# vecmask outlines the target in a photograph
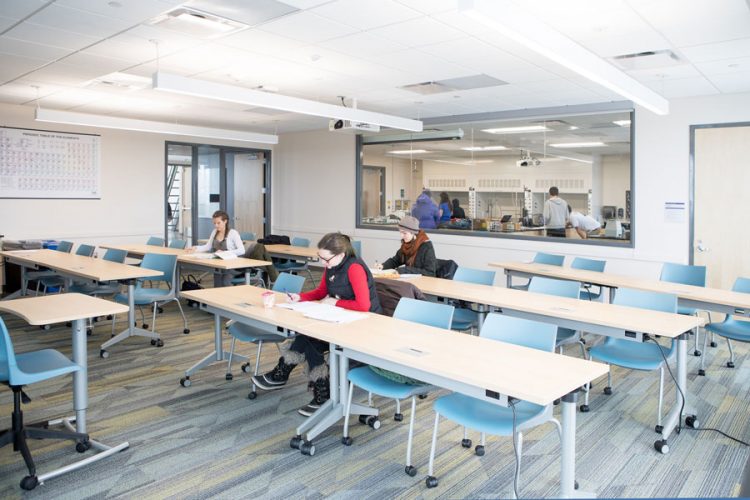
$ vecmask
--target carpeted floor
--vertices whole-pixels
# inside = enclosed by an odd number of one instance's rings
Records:
[[[356,422],[352,425],[353,446],[341,445],[341,425],[316,439],[317,455],[309,458],[290,448],[288,441],[303,418],[295,411],[312,397],[300,370],[294,372],[288,388],[248,400],[249,378],[235,363],[233,381],[225,381],[225,365],[215,365],[193,376],[191,388],[179,386],[184,371],[213,347],[213,316],[187,308],[191,333],[184,336],[175,304],[165,306],[157,325],[166,345],[153,348],[147,339],[130,339],[110,349],[110,359],[100,359],[98,345],[110,337],[110,322],[98,323],[89,342],[89,431],[95,439],[108,443],[130,442],[130,449],[92,466],[49,481],[26,494],[18,486],[26,472],[21,457],[8,446],[0,449],[0,498],[85,498],[100,497],[149,498],[433,498],[510,498],[514,463],[510,438],[489,437],[484,458],[460,446],[463,429],[443,420],[435,466],[441,485],[428,491],[424,485],[433,419],[431,405],[437,393],[418,403],[413,458],[419,472],[413,479],[403,472],[409,405],[403,422],[393,421],[394,402],[374,398],[381,411],[382,427],[377,431]],[[577,478],[581,488],[602,497],[722,497],[737,495],[743,469],[750,450],[713,432],[686,429],[670,441],[671,453],[662,456],[653,450],[658,374],[614,369],[614,395],[602,395],[605,379],[595,385],[589,413],[577,415]],[[736,369],[725,368],[728,352],[724,342],[708,350],[707,377],[697,377],[699,358],[690,357],[688,386],[702,426],[715,427],[744,440],[750,439],[749,418],[750,368],[747,345],[737,345]],[[522,497],[556,497],[560,469],[559,442],[553,426],[548,424],[525,434],[520,491]],[[63,377],[25,389],[34,401],[24,407],[27,423],[72,413],[71,377]],[[17,352],[51,347],[70,354],[70,329],[60,324],[46,332],[4,313]],[[80,458],[71,444],[31,440],[31,449],[41,473]],[[11,393],[6,387],[0,388],[0,428],[10,427]],[[261,364],[265,371],[274,365],[278,356],[275,346],[265,348]],[[673,385],[667,376],[667,409],[674,399]],[[241,344],[237,350],[254,358],[254,345]],[[569,355],[579,355],[572,346]]]

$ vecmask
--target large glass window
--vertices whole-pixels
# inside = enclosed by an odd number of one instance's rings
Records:
[[[632,112],[622,111],[604,113],[459,123],[427,127],[423,133],[400,134],[389,131],[362,137],[359,153],[359,195],[358,228],[393,228],[404,215],[416,216],[426,230],[518,238],[550,238],[630,245],[633,223],[631,197],[632,161],[631,148]]]

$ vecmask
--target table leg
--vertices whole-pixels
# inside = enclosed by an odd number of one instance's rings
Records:
[[[114,337],[101,345],[100,356],[104,358],[108,357],[107,348],[120,342],[123,340],[132,336],[139,336],[149,338],[157,342],[161,341],[158,333],[139,328],[135,326],[135,300],[134,296],[135,286],[135,282],[131,281],[128,284],[128,323],[127,328]]]
[[[590,492],[584,492],[576,490],[575,469],[575,449],[576,417],[578,394],[578,390],[568,394],[562,398],[562,407],[561,411],[562,415],[561,458],[561,498],[595,498],[594,494]]]
[[[190,376],[204,368],[217,362],[228,361],[230,354],[223,351],[223,346],[221,316],[218,314],[214,314],[214,325],[215,343],[214,350],[203,358],[198,362],[185,371],[185,377],[180,380],[180,384],[184,387],[188,387],[191,385]],[[242,355],[234,354],[231,358],[238,361],[247,361],[248,357]]]
[[[658,440],[653,444],[657,450],[664,454],[669,452],[667,441],[670,435],[680,423],[683,415],[687,415],[686,421],[686,425],[693,427],[698,427],[699,423],[696,416],[688,406],[688,391],[686,383],[687,379],[687,348],[689,332],[686,332],[676,339],[677,359],[677,382],[675,402],[666,419],[662,431],[662,440]],[[683,408],[683,394],[684,396],[684,411]]]
[[[512,284],[512,276],[511,272],[507,269],[505,270],[506,278],[506,286],[507,288],[511,288]]]

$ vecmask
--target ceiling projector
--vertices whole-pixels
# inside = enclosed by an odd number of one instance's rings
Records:
[[[329,121],[329,131],[359,132],[380,132],[380,126],[369,123],[337,119],[333,119]]]

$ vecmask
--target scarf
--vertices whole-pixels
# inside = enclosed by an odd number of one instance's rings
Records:
[[[412,241],[407,243],[402,241],[401,250],[404,257],[405,263],[408,266],[414,266],[415,261],[417,252],[422,243],[429,241],[427,234],[421,229],[416,236]]]

